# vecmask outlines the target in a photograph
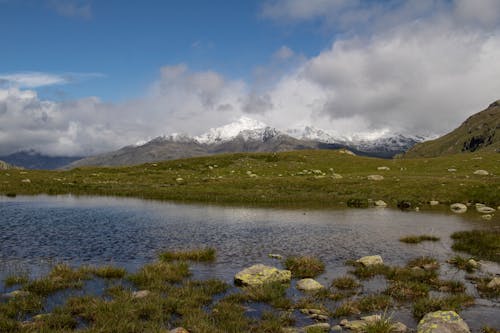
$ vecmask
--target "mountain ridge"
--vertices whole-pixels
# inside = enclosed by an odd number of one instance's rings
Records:
[[[356,141],[343,137],[336,137],[323,130],[307,126],[301,130],[289,130],[283,131],[247,117],[241,117],[240,119],[232,123],[216,128],[212,128],[206,133],[199,136],[192,136],[177,133],[160,136],[144,143],[127,146],[115,151],[85,158],[74,162],[64,168],[72,168],[86,166],[111,166],[136,164],[181,158],[203,156],[224,153],[251,152],[276,152],[292,150],[313,149],[348,149],[360,155],[388,158],[404,151],[424,139],[420,137],[406,137],[401,135],[389,136],[381,136],[372,141],[367,139]]]
[[[473,152],[483,150],[500,152],[500,99],[491,104],[485,109],[468,117],[462,124],[452,131],[436,139],[423,142],[417,144],[406,152],[403,156],[408,158],[419,157],[433,157],[461,153]]]

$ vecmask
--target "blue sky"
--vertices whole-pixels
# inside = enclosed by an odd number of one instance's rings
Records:
[[[0,37],[3,42],[0,73],[13,73],[31,71],[63,74],[68,73],[99,73],[103,75],[78,80],[69,86],[39,89],[42,96],[53,98],[71,98],[95,95],[107,100],[121,100],[140,95],[157,76],[159,68],[167,64],[185,63],[194,70],[214,70],[230,78],[251,80],[254,67],[268,62],[274,52],[284,45],[307,56],[315,55],[330,43],[332,36],[321,31],[321,27],[315,22],[303,24],[300,28],[266,19],[261,15],[262,1],[204,1],[200,0],[166,1],[68,1],[76,10],[70,13],[59,10],[67,1],[36,1],[10,0],[0,5]]]
[[[194,1],[38,0],[0,0],[0,155],[31,148],[50,155],[86,155],[113,150],[129,144],[172,133],[200,134],[246,116],[279,129],[300,129],[311,126],[328,131],[331,135],[352,138],[374,138],[396,134],[413,135],[441,135],[454,128],[470,115],[481,110],[500,96],[500,1],[496,0],[234,0]]]

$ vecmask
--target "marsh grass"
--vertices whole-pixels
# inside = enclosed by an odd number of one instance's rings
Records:
[[[352,315],[361,313],[361,311],[358,307],[359,305],[357,302],[350,300],[344,302],[339,305],[331,312],[331,316],[335,318],[351,316]]]
[[[244,294],[247,300],[255,302],[262,302],[267,303],[276,308],[280,308],[284,309],[289,308],[293,305],[290,299],[286,298],[286,291],[289,286],[276,282],[266,283],[262,285],[258,286],[244,287]]]
[[[427,235],[422,235],[414,236],[416,235],[411,235],[399,239],[400,242],[411,244],[416,244],[420,243],[424,241],[431,241],[435,242],[440,240],[440,238],[435,236]]]
[[[357,263],[354,263],[354,270],[350,271],[350,273],[361,279],[368,279],[373,277],[379,275],[387,276],[392,271],[391,267],[383,264],[379,264],[370,266],[365,266],[361,264]]]
[[[292,276],[296,278],[313,278],[324,272],[325,266],[323,262],[319,259],[315,257],[309,256],[291,256],[286,259],[284,263],[285,267],[292,272]]]
[[[451,236],[454,242],[452,246],[452,250],[466,252],[481,259],[490,260],[500,263],[500,231],[488,230],[474,230],[472,231],[468,231],[454,232]]]
[[[376,311],[387,310],[392,304],[392,299],[390,296],[381,294],[376,294],[372,295],[368,295],[361,298],[356,301],[358,305],[357,308],[362,312],[372,312]]]
[[[473,281],[475,281],[477,289],[481,296],[488,298],[499,298],[500,296],[500,287],[494,287],[492,288],[488,287],[488,284],[491,280],[491,278],[477,278]]]
[[[167,261],[183,261],[206,262],[211,262],[215,261],[216,257],[216,250],[213,248],[201,248],[203,249],[198,249],[175,251],[165,251],[159,255],[160,260]]]
[[[119,279],[125,277],[127,273],[127,271],[123,268],[107,265],[105,266],[97,267],[89,269],[93,272],[91,273],[100,278],[107,279]]]
[[[421,319],[426,313],[443,310],[449,310],[458,312],[463,308],[474,304],[474,299],[472,296],[465,294],[457,294],[444,297],[432,298],[422,298],[416,301],[413,305],[413,314],[416,319]]]
[[[56,264],[47,276],[27,282],[24,285],[23,289],[32,293],[44,296],[46,296],[58,291],[66,289],[82,289],[85,280],[89,280],[91,277],[90,271],[88,267],[83,267],[75,270],[66,264]]]
[[[169,284],[179,282],[190,275],[189,267],[187,263],[183,262],[174,262],[172,263],[159,261],[157,262],[151,263],[144,266],[135,273],[128,276],[128,279],[138,287],[137,288],[150,290],[163,291],[168,289]]]
[[[336,288],[340,290],[353,290],[359,288],[361,285],[353,278],[349,276],[343,276],[333,280],[331,285]]]
[[[362,329],[362,333],[392,333],[394,328],[394,324],[393,320],[389,317],[385,315],[383,315],[379,320],[375,320],[367,323]]]
[[[5,287],[11,287],[17,285],[21,285],[25,284],[29,282],[29,279],[28,274],[20,273],[22,274],[15,274],[7,276],[4,280],[4,283]]]
[[[470,260],[474,258],[465,258],[461,256],[456,256],[448,260],[448,264],[449,263],[459,269],[464,270],[469,273],[470,273],[474,272],[477,268],[477,266],[471,263]]]
[[[430,290],[430,286],[428,284],[416,281],[392,281],[384,293],[393,297],[399,301],[410,301],[422,298],[427,297]]]

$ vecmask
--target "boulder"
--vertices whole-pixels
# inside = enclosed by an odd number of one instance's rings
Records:
[[[26,297],[30,295],[30,292],[22,290],[14,290],[14,291],[7,293],[3,294],[2,297],[5,298],[15,298]]]
[[[434,206],[439,205],[439,201],[435,200],[431,200],[430,202],[429,200],[429,204],[432,206]]]
[[[389,171],[390,169],[389,167],[385,166],[384,166],[377,167],[377,170],[382,171]]]
[[[487,288],[494,289],[500,288],[500,277],[495,277],[487,284]]]
[[[169,333],[189,333],[189,331],[182,327],[178,327],[176,328],[175,328],[169,331]]]
[[[367,176],[368,181],[369,180],[376,181],[380,181],[384,179],[385,178],[381,175],[371,175]]]
[[[437,311],[426,314],[420,321],[417,327],[417,333],[470,333],[470,330],[467,324],[456,312],[452,311]]]
[[[376,200],[378,201],[374,201],[376,202],[374,203],[376,207],[381,207],[379,208],[387,207],[387,203],[382,200]]]
[[[364,266],[371,266],[376,265],[383,264],[383,260],[381,256],[379,255],[375,255],[371,256],[366,256],[356,260],[356,262],[361,264]]]
[[[276,282],[288,283],[291,279],[291,271],[287,270],[280,270],[274,267],[268,266],[261,264],[256,264],[241,271],[236,274],[234,278],[235,285],[250,286],[259,286],[265,283]]]
[[[465,213],[467,210],[467,206],[461,203],[455,203],[451,205],[450,204],[450,209],[455,213]]]
[[[477,170],[472,173],[475,175],[485,176],[489,175],[489,172],[485,170]]]
[[[477,213],[478,212],[484,214],[488,214],[492,213],[496,211],[497,210],[491,207],[483,206],[479,206],[481,207],[476,206]]]
[[[137,291],[134,291],[132,294],[132,298],[139,299],[145,298],[145,297],[149,296],[151,292],[148,290],[141,290]]]
[[[315,280],[311,278],[304,278],[306,279],[302,279],[297,282],[297,289],[304,291],[316,291],[324,288],[324,286]]]

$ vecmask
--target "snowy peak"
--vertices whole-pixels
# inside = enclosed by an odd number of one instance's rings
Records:
[[[216,128],[212,128],[206,133],[194,138],[200,143],[209,144],[214,143],[218,143],[231,140],[235,138],[240,134],[244,137],[252,138],[259,133],[264,132],[268,126],[261,122],[251,118],[243,116],[236,121],[232,123]]]

